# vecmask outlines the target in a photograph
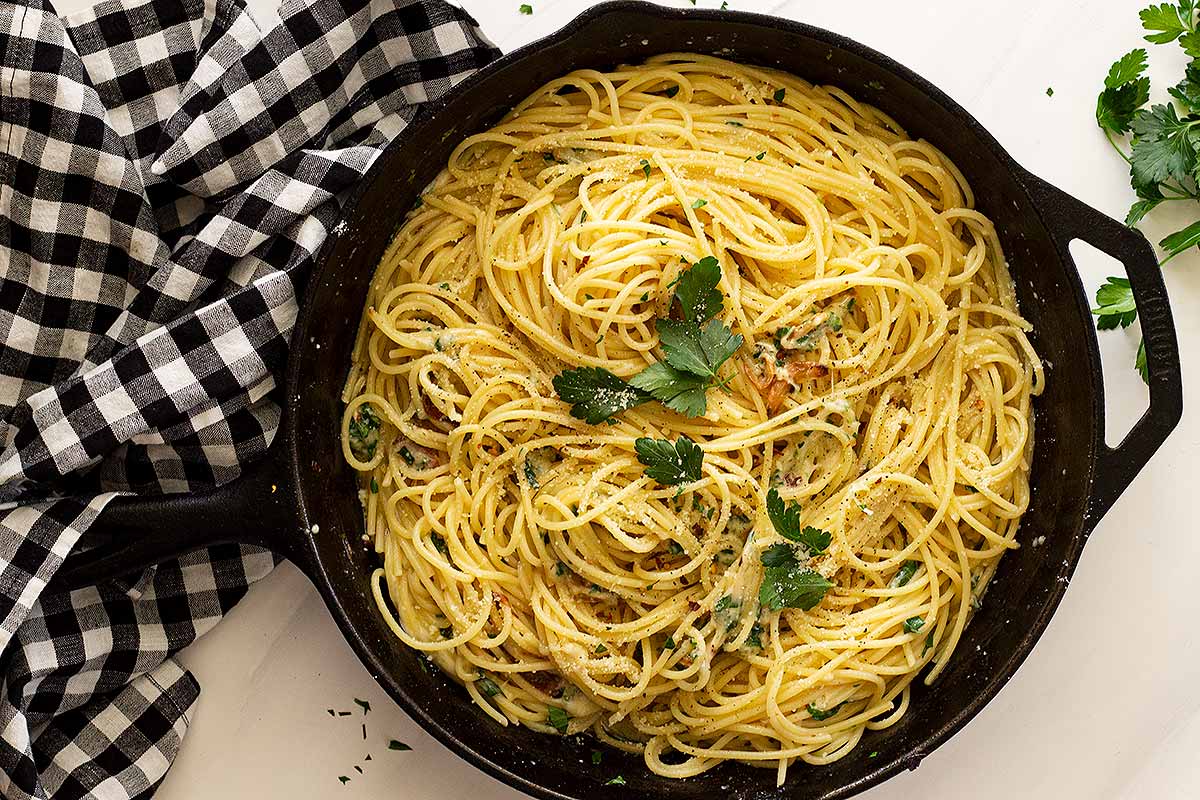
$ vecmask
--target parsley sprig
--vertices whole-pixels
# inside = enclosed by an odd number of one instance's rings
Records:
[[[714,317],[724,309],[724,297],[718,286],[722,271],[716,258],[709,255],[682,272],[675,282],[673,305],[678,307],[681,319],[661,319],[656,323],[665,361],[652,364],[628,381],[603,368],[583,367],[565,371],[553,379],[553,384],[561,399],[572,404],[571,414],[591,424],[607,421],[620,412],[653,400],[690,418],[707,413],[707,389],[724,384],[718,376],[721,368],[745,341]]]
[[[1112,64],[1097,99],[1096,120],[1115,150],[1129,164],[1131,184],[1138,197],[1127,214],[1126,225],[1137,226],[1145,216],[1164,202],[1200,200],[1200,24],[1198,0],[1180,0],[1152,5],[1139,12],[1145,40],[1157,46],[1177,42],[1190,60],[1179,83],[1167,89],[1170,98],[1164,103],[1150,105],[1150,80],[1146,75],[1148,53],[1143,47],[1132,50]],[[1137,307],[1127,280],[1110,276],[1096,293],[1097,326],[1101,331],[1129,327],[1137,318]],[[1160,266],[1200,243],[1200,219],[1160,240]],[[1144,343],[1140,342],[1134,366],[1148,383]],[[1115,138],[1129,134],[1128,153]]]
[[[759,594],[760,603],[768,612],[787,607],[809,610],[817,605],[833,584],[806,564],[809,559],[824,552],[832,541],[831,534],[816,527],[800,525],[800,507],[796,502],[786,503],[773,487],[768,493],[767,502],[768,516],[777,533],[782,537],[799,545],[777,543],[764,550],[760,557],[764,572]]]

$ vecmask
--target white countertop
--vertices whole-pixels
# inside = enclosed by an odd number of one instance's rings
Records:
[[[918,768],[862,795],[871,800],[968,797],[978,800],[1109,798],[1194,798],[1200,796],[1200,643],[1199,541],[1192,471],[1200,461],[1200,411],[1194,410],[1094,532],[1064,601],[1040,643],[1015,677],[979,716]],[[468,766],[423,732],[388,700],[342,640],[318,595],[297,570],[286,564],[257,586],[224,622],[180,656],[204,688],[181,754],[157,796],[161,800],[347,798],[514,800],[521,795]],[[731,8],[777,14],[831,29],[879,49],[927,77],[973,113],[1024,166],[1101,210],[1122,219],[1132,197],[1124,167],[1092,121],[1096,93],[1111,61],[1141,43],[1136,0],[854,0],[850,2],[731,0]],[[492,39],[505,51],[552,31],[591,4],[588,0],[533,0],[534,15],[521,16],[517,0],[462,0]],[[1194,250],[1167,266],[1189,400],[1200,393],[1200,258]],[[1146,390],[1132,369],[1135,334],[1102,335],[1111,430],[1127,428],[1146,405]],[[1177,47],[1152,47],[1152,73],[1159,91],[1182,74],[1184,58]],[[1153,240],[1196,218],[1199,207],[1161,209],[1142,227]],[[1091,289],[1118,266],[1092,251],[1078,255]],[[363,743],[355,697],[370,700],[369,741]],[[409,743],[414,752],[388,752],[390,737]],[[59,0],[60,11],[74,11],[89,0]],[[328,707],[355,710],[352,717],[330,718]],[[267,10],[279,0],[249,0],[251,8]],[[718,0],[697,0],[700,7],[719,6]]]

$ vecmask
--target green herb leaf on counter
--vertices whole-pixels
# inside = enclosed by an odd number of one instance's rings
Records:
[[[1150,80],[1146,75],[1148,55],[1144,48],[1135,49],[1118,59],[1109,69],[1097,100],[1096,120],[1115,151],[1129,164],[1131,185],[1137,196],[1126,216],[1126,226],[1139,226],[1147,215],[1164,203],[1200,200],[1200,79],[1200,4],[1195,0],[1151,4],[1139,13],[1145,40],[1157,46],[1177,42],[1190,59],[1179,82],[1167,89],[1167,102],[1150,105]],[[1137,306],[1127,279],[1111,276],[1096,292],[1097,329],[1110,330],[1129,327],[1137,318]],[[1194,222],[1160,240],[1160,266],[1200,244],[1200,221]],[[1139,342],[1134,368],[1148,382],[1144,342]],[[1114,138],[1129,133],[1126,147]]]
[[[1047,97],[1053,97],[1054,93],[1054,89],[1052,87],[1048,87],[1045,91]]]
[[[700,447],[685,436],[680,436],[674,445],[667,440],[641,437],[635,440],[635,449],[638,459],[646,468],[645,473],[662,485],[671,486],[699,480],[701,476],[703,452]]]
[[[1108,330],[1120,327],[1127,327],[1135,321],[1137,316],[1136,304],[1128,279],[1117,277],[1109,277],[1096,293],[1097,308],[1092,309],[1092,313],[1097,316],[1097,329]]]
[[[1144,38],[1151,43],[1162,44],[1174,41],[1186,33],[1194,30],[1192,19],[1193,0],[1183,0],[1179,4],[1165,3],[1151,6],[1139,12],[1143,28],[1149,32]]]
[[[552,706],[548,708],[548,721],[552,727],[559,731],[560,734],[566,734],[570,718],[566,711],[558,707]]]
[[[521,4],[519,7],[519,13],[525,15],[533,15],[533,9],[530,4]]]
[[[1097,99],[1096,118],[1101,128],[1119,134],[1128,131],[1135,111],[1149,99],[1150,79],[1140,76],[1146,68],[1147,51],[1140,47],[1128,53],[1112,65],[1104,82],[1104,88]]]

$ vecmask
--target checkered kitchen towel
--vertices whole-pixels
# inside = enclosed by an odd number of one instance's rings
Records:
[[[0,796],[7,798],[149,798],[179,747],[200,688],[169,656],[212,626],[274,562],[269,554],[249,547],[216,547],[150,571],[135,587],[108,585],[62,595],[42,590],[114,491],[183,492],[226,482],[267,449],[281,417],[277,386],[297,308],[296,295],[319,246],[339,216],[339,202],[424,102],[443,93],[497,55],[465,13],[439,0],[287,0],[272,24],[260,26],[238,0],[110,0],[81,15],[60,19],[46,1],[0,2]]]

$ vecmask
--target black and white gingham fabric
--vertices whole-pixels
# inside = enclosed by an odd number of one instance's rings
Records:
[[[45,0],[0,1],[0,794],[5,800],[149,797],[165,774],[183,738],[200,687],[170,656],[208,629],[275,563],[271,555],[250,547],[214,547],[147,572],[135,586],[111,584],[59,595],[45,585],[114,492],[186,492],[231,480],[269,447],[280,418],[277,384],[297,310],[296,293],[320,244],[338,219],[340,201],[385,145],[402,131],[422,103],[443,93],[497,55],[465,12],[438,0],[286,0],[277,19],[261,27],[238,0],[109,0],[83,14],[61,19]]]

